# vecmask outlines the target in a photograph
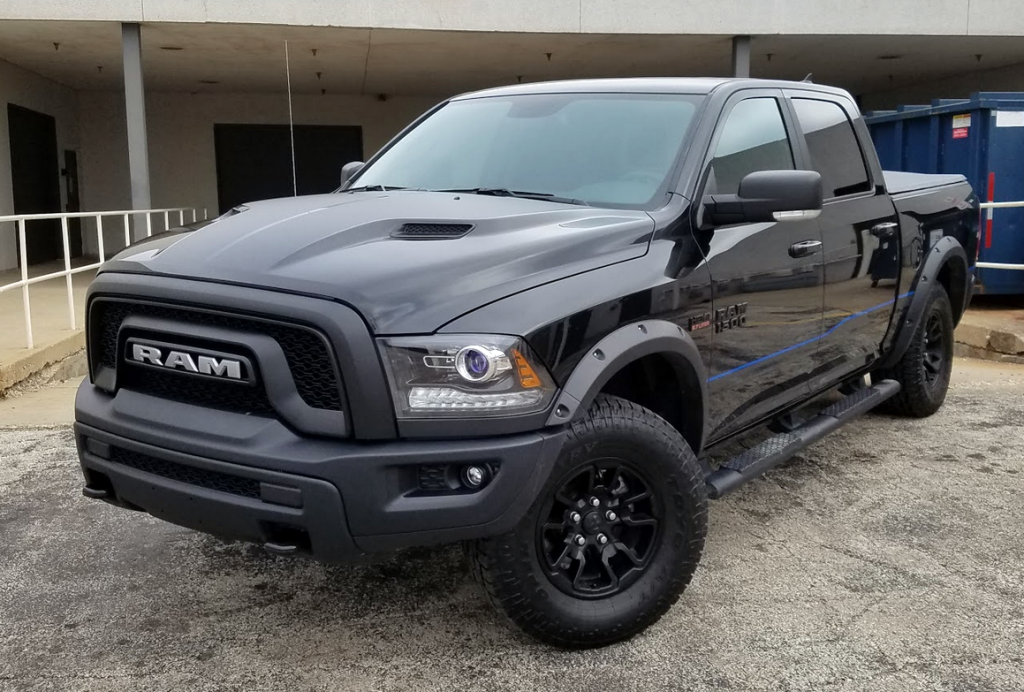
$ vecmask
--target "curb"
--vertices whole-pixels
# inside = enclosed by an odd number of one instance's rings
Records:
[[[52,365],[59,364],[82,351],[85,347],[84,331],[79,330],[45,346],[31,350],[25,349],[24,354],[9,362],[0,364],[0,398],[8,390],[42,372]]]
[[[973,352],[989,353],[995,356],[1006,356],[1024,361],[1024,332],[1020,333],[969,322],[962,322],[956,329],[954,338],[957,346],[961,346]]]
[[[954,356],[984,360],[996,362],[1013,364],[1024,365],[1024,356],[1003,354],[992,350],[978,348],[961,343],[954,343]]]

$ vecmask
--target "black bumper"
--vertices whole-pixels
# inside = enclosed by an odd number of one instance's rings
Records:
[[[173,523],[220,536],[258,542],[277,552],[306,552],[325,562],[347,562],[367,553],[496,535],[509,530],[520,520],[547,479],[565,435],[558,431],[461,440],[399,441],[365,443],[298,436],[277,420],[208,410],[127,391],[111,396],[85,381],[76,398],[76,438],[88,496],[148,513]],[[426,490],[421,487],[422,467],[455,469],[468,464],[482,464],[496,470],[492,480],[480,490]]]

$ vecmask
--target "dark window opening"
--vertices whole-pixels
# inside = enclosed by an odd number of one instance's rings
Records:
[[[293,196],[291,133],[288,125],[215,124],[214,131],[219,206],[221,213],[247,201]],[[296,125],[294,129],[295,151],[295,177],[299,196],[331,192],[340,186],[341,167],[346,163],[363,159],[362,130],[357,126],[330,126]]]
[[[825,198],[841,197],[846,195],[871,191],[871,185],[862,150],[859,145],[851,121],[842,107],[835,102],[798,98],[793,100],[795,110],[806,139],[813,167],[822,175]]]

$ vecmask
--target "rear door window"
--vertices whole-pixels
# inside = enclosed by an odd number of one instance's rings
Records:
[[[852,123],[843,108],[835,102],[814,99],[794,98],[792,102],[801,128],[804,133],[813,167],[822,175],[825,198],[831,198],[871,191],[871,185],[862,150],[858,143]]]

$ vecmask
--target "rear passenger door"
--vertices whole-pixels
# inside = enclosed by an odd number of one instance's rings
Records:
[[[732,224],[707,230],[698,217],[695,232],[711,236],[698,238],[698,246],[707,247],[705,257],[712,280],[713,310],[703,328],[714,330],[714,352],[708,381],[711,442],[754,423],[810,394],[808,360],[813,354],[821,329],[822,305],[820,233],[815,219],[778,222]],[[794,127],[780,90],[744,90],[735,95],[725,106],[709,150],[698,198],[711,194],[735,194],[743,177],[753,172],[769,170],[791,170],[799,167],[791,136]]]
[[[898,217],[881,180],[874,180],[863,145],[866,130],[859,139],[854,124],[859,115],[855,105],[843,97],[816,92],[790,91],[787,96],[802,135],[798,138],[811,167],[822,174],[825,201],[819,220],[823,245],[824,275],[824,320],[822,337],[815,352],[811,383],[812,390],[823,389],[869,364],[879,354],[898,289],[900,243]]]

